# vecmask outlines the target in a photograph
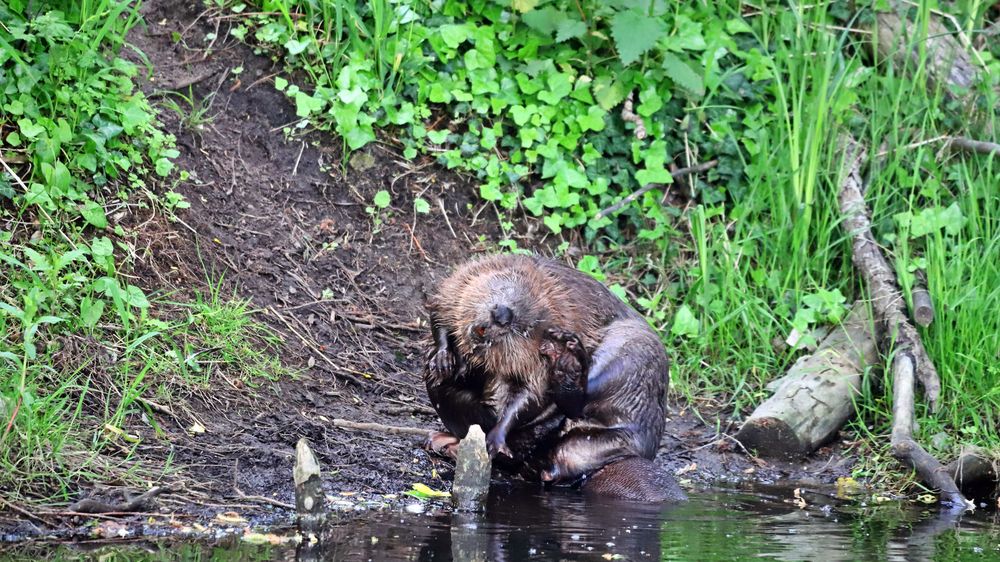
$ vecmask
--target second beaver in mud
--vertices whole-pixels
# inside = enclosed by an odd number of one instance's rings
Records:
[[[466,262],[442,283],[428,301],[433,339],[425,376],[430,400],[450,433],[435,436],[436,448],[448,448],[465,435],[470,425],[478,424],[488,431],[487,442],[492,454],[502,453],[536,467],[541,480],[567,484],[594,475],[587,488],[599,487],[600,482],[650,481],[654,468],[650,460],[655,456],[664,427],[669,362],[664,347],[645,319],[589,275],[551,260],[535,256],[497,255]],[[608,485],[611,494],[628,497],[627,493],[618,493]]]

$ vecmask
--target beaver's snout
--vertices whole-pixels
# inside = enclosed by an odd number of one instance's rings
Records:
[[[508,326],[513,321],[513,311],[505,305],[499,304],[494,307],[491,313],[492,319],[496,324],[502,327]]]

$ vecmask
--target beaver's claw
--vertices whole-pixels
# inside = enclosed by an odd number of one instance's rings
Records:
[[[493,458],[498,454],[503,454],[511,458],[514,456],[506,443],[506,436],[501,435],[495,428],[487,434],[486,439],[487,450],[491,458]]]
[[[450,378],[455,372],[455,362],[453,354],[446,348],[441,348],[432,355],[428,362],[428,371],[436,378],[441,379]]]

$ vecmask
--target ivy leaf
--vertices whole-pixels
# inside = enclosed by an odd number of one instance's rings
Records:
[[[587,113],[584,115],[578,115],[576,119],[581,128],[581,130],[585,132],[589,130],[600,132],[605,128],[604,117],[606,113],[601,107],[595,105],[589,107]]]
[[[675,336],[688,337],[696,337],[699,332],[699,325],[697,320],[689,307],[685,304],[680,307],[675,314],[671,329],[671,334]]]
[[[753,33],[753,31],[749,24],[741,17],[736,17],[727,21],[725,25],[726,26],[726,30],[729,34],[734,35],[740,33]]]
[[[600,107],[608,111],[619,104],[624,100],[626,93],[621,83],[609,76],[604,75],[597,78],[593,84],[593,88],[594,96]]]
[[[548,91],[539,92],[538,98],[550,105],[555,105],[572,91],[572,83],[571,78],[568,74],[562,73],[554,73],[549,75],[547,79]]]
[[[297,117],[307,117],[312,113],[320,111],[326,103],[324,99],[312,96],[300,91],[295,94],[296,110]]]
[[[666,34],[666,28],[662,20],[658,18],[649,18],[632,11],[623,11],[618,13],[612,18],[611,31],[619,56],[623,64],[628,65],[636,61],[653,47],[658,40]]]
[[[438,31],[442,39],[448,47],[455,49],[469,37],[469,28],[465,25],[453,24],[440,27]]]
[[[105,305],[103,300],[96,300],[89,297],[85,297],[81,300],[80,307],[80,317],[85,327],[92,328],[98,323],[103,313]]]
[[[290,39],[283,45],[288,51],[290,55],[297,55],[302,53],[309,46],[310,40],[308,37],[304,40],[300,41],[296,39]]]
[[[132,285],[126,285],[125,290],[125,301],[131,306],[142,309],[147,308],[151,305],[143,292],[139,287]]]
[[[550,214],[543,217],[543,222],[553,233],[557,234],[561,232],[561,214]]]
[[[587,31],[587,27],[585,23],[581,21],[567,18],[567,19],[559,23],[556,30],[556,41],[560,43],[571,39],[581,37]]]
[[[705,94],[703,78],[686,63],[671,53],[665,53],[663,59],[663,68],[670,79],[691,96],[695,98],[701,98]]]
[[[31,119],[27,118],[18,120],[18,124],[21,133],[26,139],[32,140],[45,132],[44,126],[33,123]]]

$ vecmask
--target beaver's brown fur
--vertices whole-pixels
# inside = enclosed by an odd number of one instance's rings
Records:
[[[565,483],[579,480],[616,461],[639,457],[652,460],[662,435],[665,418],[665,397],[668,380],[668,359],[661,341],[642,317],[590,276],[544,257],[519,255],[496,255],[469,261],[444,280],[428,301],[433,336],[425,378],[431,402],[455,440],[464,436],[470,424],[479,424],[488,432],[487,441],[491,452],[519,458],[527,464],[542,464],[537,474],[542,480]],[[507,445],[511,436],[515,451]]]

